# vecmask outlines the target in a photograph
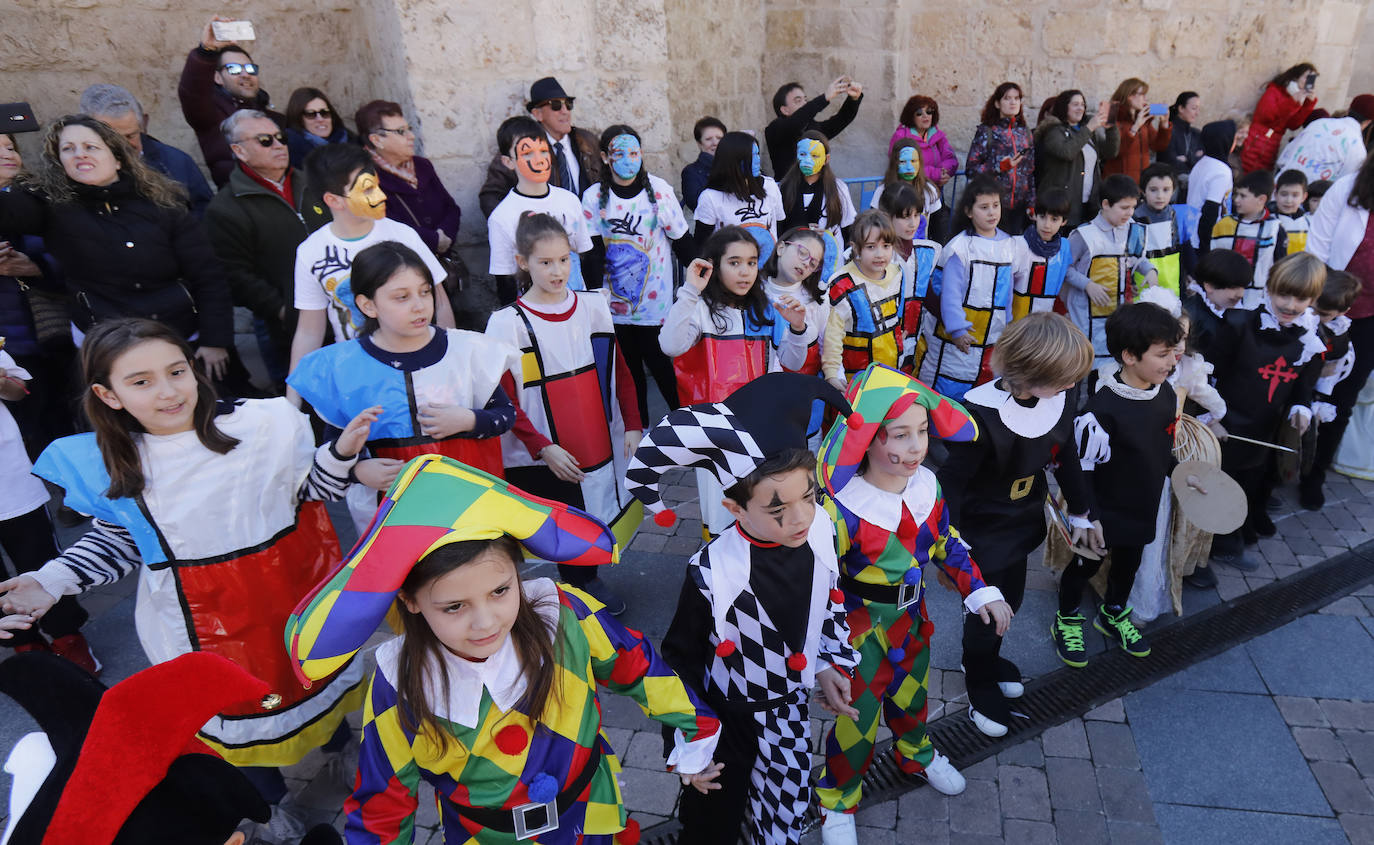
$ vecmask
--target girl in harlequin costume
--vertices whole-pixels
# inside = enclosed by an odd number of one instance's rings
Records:
[[[662,643],[662,654],[689,686],[710,704],[722,719],[722,738],[715,758],[724,765],[719,790],[702,796],[684,789],[680,805],[681,845],[712,845],[737,841],[747,817],[748,841],[757,845],[796,845],[809,801],[810,739],[809,700],[811,688],[818,683],[827,709],[853,714],[844,697],[854,659],[836,586],[838,572],[831,521],[816,505],[815,458],[806,447],[806,431],[813,400],[818,398],[847,416],[851,410],[838,392],[817,378],[779,372],[760,377],[719,403],[692,406],[672,412],[643,439],[626,476],[629,488],[661,522],[672,523],[658,492],[662,473],[679,466],[705,467],[721,482],[737,524],[713,540],[689,561],[676,612]],[[670,749],[682,744],[678,736],[665,744]]]
[[[344,806],[349,843],[411,843],[422,778],[436,788],[444,842],[489,845],[526,839],[553,844],[633,845],[639,826],[627,820],[616,779],[620,766],[601,730],[598,686],[632,698],[651,717],[686,734],[671,763],[686,782],[705,790],[721,769],[711,763],[720,724],[664,663],[641,634],[619,625],[590,594],[543,579],[520,581],[521,554],[577,565],[610,564],[619,556],[610,529],[582,510],[522,493],[499,479],[443,456],[427,455],[409,462],[386,495],[370,528],[338,571],[302,602],[288,624],[287,646],[305,678],[321,677],[356,653],[389,612],[401,616],[404,634],[379,646],[363,716],[362,744],[355,790]]]
[[[337,427],[368,406],[379,405],[383,410],[371,430],[368,448],[373,460],[362,462],[356,475],[362,483],[349,490],[349,507],[361,531],[375,512],[378,491],[387,489],[404,461],[421,454],[444,454],[499,476],[503,467],[500,435],[512,427],[516,412],[500,382],[503,375],[519,363],[517,348],[478,333],[432,326],[435,289],[428,267],[413,250],[396,242],[381,242],[356,254],[350,283],[361,331],[357,338],[321,348],[303,358],[287,381],[327,424]]]
[[[919,370],[929,343],[928,336],[934,329],[935,318],[925,307],[932,276],[942,248],[938,242],[927,237],[929,205],[922,205],[916,186],[900,183],[889,183],[890,190],[883,193],[879,208],[891,219],[895,236],[894,260],[902,272],[902,347],[899,366],[905,372],[915,372]]]
[[[963,792],[965,780],[931,744],[925,725],[931,625],[925,612],[923,577],[926,564],[938,566],[956,585],[968,610],[1003,634],[1013,614],[997,588],[986,584],[949,520],[934,473],[922,466],[930,433],[955,442],[975,438],[976,425],[963,408],[897,370],[874,363],[852,382],[846,396],[856,412],[846,421],[836,421],[823,442],[818,471],[838,533],[839,577],[852,643],[859,655],[849,696],[856,714],[839,716],[825,743],[826,762],[816,790],[826,818],[822,841],[829,845],[856,842],[853,815],[861,798],[862,778],[871,761],[880,714],[885,718],[895,738],[894,751],[899,766],[905,773],[923,775],[937,791],[951,795]]]
[[[1018,250],[1012,237],[997,227],[1002,215],[1002,184],[987,175],[973,178],[959,199],[958,214],[969,221],[966,229],[953,237],[944,247],[933,285],[939,304],[939,326],[930,338],[929,349],[919,371],[920,378],[939,392],[957,400],[970,388],[991,379],[990,353],[1008,319],[1008,307],[1021,270],[1017,264]]]
[[[1092,531],[1090,499],[1075,451],[1074,424],[1077,408],[1075,385],[1090,373],[1093,352],[1084,334],[1062,315],[1041,312],[1028,315],[1007,327],[994,351],[992,363],[996,378],[965,393],[964,405],[976,423],[976,438],[948,444],[949,456],[937,472],[952,522],[961,526],[961,534],[978,554],[983,581],[999,589],[1014,612],[1019,610],[1024,596],[1028,556],[1046,540],[1044,508],[1048,485],[1044,468],[1051,465],[1078,535]],[[1020,668],[1000,655],[1003,639],[972,613],[964,617],[962,664],[965,672],[970,717],[978,729],[991,737],[1006,735],[1013,717],[1006,699],[1022,695]],[[1035,208],[1036,226],[1044,218],[1045,206]]]
[[[822,344],[822,370],[827,380],[840,391],[848,379],[874,361],[896,367],[902,351],[902,272],[892,259],[896,236],[890,218],[881,211],[869,210],[859,215],[852,228],[851,259],[828,283],[828,295],[832,308]]]
[[[503,389],[516,398],[517,422],[501,439],[507,478],[522,489],[587,510],[615,530],[620,541],[627,544],[643,516],[621,484],[627,459],[639,441],[641,426],[633,379],[621,353],[605,294],[600,290],[573,292],[567,289],[570,242],[561,225],[551,216],[531,213],[520,219],[515,238],[519,300],[490,316],[485,336],[521,350],[520,362],[502,377]],[[614,615],[625,611],[625,602],[598,577],[596,567],[562,565],[559,578],[596,596]]]
[[[41,455],[34,472],[64,489],[68,506],[94,517],[93,529],[58,557],[32,573],[0,584],[3,609],[41,615],[59,596],[76,594],[139,572],[135,624],[147,658],[156,665],[188,652],[205,651],[225,656],[267,682],[270,692],[257,704],[227,708],[200,729],[200,738],[228,761],[245,769],[268,801],[279,803],[287,789],[276,767],[296,764],[316,746],[340,751],[349,737],[342,717],[361,701],[362,665],[340,660],[309,689],[301,687],[281,646],[283,628],[292,608],[342,555],[322,500],[338,500],[380,408],[361,408],[334,442],[316,448],[307,418],[282,398],[216,404],[210,385],[192,366],[188,345],[166,326],[145,319],[102,323],[86,336],[81,355],[89,389],[82,406],[95,431],[57,440]]]
[[[740,387],[763,374],[781,370],[796,372],[803,369],[817,330],[806,323],[807,311],[801,300],[788,293],[771,302],[763,285],[758,284],[760,253],[754,237],[741,226],[728,226],[710,235],[702,257],[693,261],[687,269],[686,281],[664,323],[660,338],[661,349],[674,359],[680,399],[684,404],[719,402]],[[721,489],[711,474],[698,471],[697,476],[704,530],[715,536],[730,526],[731,518],[720,503]]]

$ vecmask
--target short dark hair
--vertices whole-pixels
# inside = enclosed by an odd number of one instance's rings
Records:
[[[724,491],[724,495],[742,507],[747,508],[755,489],[765,478],[791,472],[800,469],[805,469],[809,472],[814,472],[816,464],[816,457],[810,450],[798,447],[785,449],[777,454],[766,459],[750,474]]]
[[[699,144],[706,129],[714,127],[719,129],[723,134],[728,131],[724,123],[714,116],[704,116],[695,122],[693,129],[694,140]]]
[[[375,167],[370,156],[363,148],[350,144],[326,144],[315,149],[306,157],[305,166],[307,183],[321,194],[330,193],[341,196],[346,193],[351,183],[351,175],[358,170],[375,173]]]
[[[1307,186],[1307,190],[1308,198],[1322,198],[1332,185],[1332,181],[1323,179],[1312,182]]]
[[[1332,311],[1344,313],[1352,307],[1363,287],[1359,278],[1352,274],[1343,270],[1335,270],[1328,268],[1326,279],[1322,291],[1314,304],[1318,311]]]
[[[330,113],[332,122],[331,133],[344,125],[343,118],[334,107],[325,93],[320,89],[313,87],[301,87],[293,91],[289,99],[285,114],[287,127],[301,131],[305,131],[304,124],[304,111],[309,102],[315,99],[321,99]]]
[[[1123,353],[1130,352],[1137,358],[1143,357],[1154,344],[1159,343],[1172,347],[1181,340],[1183,333],[1180,321],[1164,308],[1149,302],[1138,302],[1120,306],[1106,321],[1105,328],[1107,347],[1109,352],[1116,361],[1124,363]]]
[[[897,183],[889,182],[883,185],[883,191],[879,200],[879,209],[888,215],[891,219],[895,219],[908,216],[912,212],[919,214],[924,212],[925,204],[925,198],[921,197],[913,186],[904,182]]]
[[[507,119],[500,124],[497,135],[498,152],[502,155],[507,156],[513,155],[514,146],[520,139],[543,139],[547,141],[547,134],[541,125],[534,119],[526,115],[518,115]]]
[[[355,114],[355,123],[360,139],[365,146],[372,147],[370,136],[382,128],[382,118],[387,116],[398,117],[404,117],[404,112],[399,103],[377,99],[370,101],[359,108]]]
[[[1236,189],[1245,189],[1255,196],[1262,196],[1269,197],[1273,195],[1275,182],[1272,173],[1266,170],[1254,170],[1243,175],[1235,184]]]
[[[1068,191],[1062,188],[1048,188],[1039,192],[1033,210],[1035,215],[1051,215],[1066,219],[1069,215],[1071,203]]]
[[[1194,272],[1194,276],[1200,284],[1204,284],[1217,289],[1231,289],[1247,287],[1252,280],[1253,269],[1248,260],[1238,252],[1229,249],[1213,248],[1201,258]]]
[[[772,106],[776,116],[781,117],[782,115],[781,109],[786,103],[787,98],[794,89],[804,89],[800,82],[793,81],[783,84],[774,94],[772,100]]]
[[[1159,178],[1168,178],[1177,188],[1178,180],[1174,168],[1166,162],[1156,162],[1143,170],[1140,177],[1139,185],[1142,189],[1146,187],[1151,180]]]
[[[216,60],[216,65],[217,69],[221,68],[225,63],[223,60],[223,56],[228,53],[240,53],[247,57],[250,62],[253,61],[250,53],[243,47],[237,43],[233,43],[221,49]]]
[[[1288,169],[1281,172],[1275,181],[1275,190],[1291,185],[1299,185],[1306,189],[1307,187],[1307,179],[1306,175],[1303,171],[1295,169]]]
[[[1119,173],[1109,175],[1102,180],[1100,191],[1100,201],[1108,205],[1115,205],[1127,198],[1139,199],[1140,193],[1139,185],[1128,175]]]

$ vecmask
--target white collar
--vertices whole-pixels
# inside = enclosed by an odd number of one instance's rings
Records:
[[[1048,399],[1040,399],[1032,406],[1022,405],[1007,391],[998,386],[1002,382],[998,379],[975,387],[965,394],[964,401],[994,410],[1007,428],[1017,435],[1028,438],[1040,437],[1053,428],[1062,415],[1066,395],[1062,392]]]
[[[1098,377],[1097,390],[1108,389],[1115,393],[1123,398],[1134,400],[1144,400],[1153,399],[1160,389],[1160,385],[1154,385],[1147,389],[1141,389],[1130,386],[1116,376],[1123,369],[1120,363],[1114,361],[1105,363],[1098,368],[1097,373]]]
[[[426,698],[436,716],[469,728],[478,728],[482,691],[485,687],[495,706],[504,711],[512,710],[525,695],[526,685],[512,637],[508,636],[499,650],[483,662],[469,661],[443,650],[442,657],[448,678],[447,694],[439,687],[440,677],[436,666],[427,666],[424,684]],[[526,598],[544,622],[556,626],[560,609],[556,586],[551,579],[541,578],[522,583]],[[394,688],[399,683],[398,662],[403,637],[397,637],[379,646],[376,651],[377,665]]]
[[[1197,281],[1190,281],[1188,284],[1189,290],[1196,293],[1209,311],[1219,318],[1224,317],[1224,310],[1217,307],[1208,297],[1203,287]]]
[[[1290,325],[1297,326],[1303,329],[1301,337],[1303,348],[1299,361],[1292,362],[1294,366],[1301,366],[1317,355],[1326,353],[1326,345],[1317,335],[1316,330],[1320,320],[1312,309],[1310,307]],[[1260,329],[1282,331],[1285,327],[1280,323],[1266,294],[1260,313]]]
[[[1348,330],[1351,324],[1351,319],[1346,314],[1342,314],[1325,324],[1328,331],[1337,336],[1345,334]]]
[[[884,490],[872,484],[857,474],[835,495],[836,499],[852,513],[884,530],[893,532],[897,531],[901,523],[903,507],[910,512],[917,524],[923,522],[933,509],[937,497],[938,487],[935,474],[923,465],[909,480],[903,492],[899,494]]]

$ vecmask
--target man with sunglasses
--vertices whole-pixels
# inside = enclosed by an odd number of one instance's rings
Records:
[[[216,15],[205,25],[200,44],[188,54],[178,88],[178,95],[186,121],[196,133],[205,161],[217,186],[224,187],[235,167],[235,157],[220,131],[220,125],[229,115],[241,109],[253,109],[264,112],[280,127],[285,127],[284,115],[269,109],[270,97],[259,86],[259,67],[239,44],[215,40],[212,22],[229,20]]]
[[[568,95],[555,77],[544,77],[532,84],[526,108],[531,115],[545,129],[554,158],[549,184],[564,188],[580,198],[587,188],[600,181],[602,168],[598,133],[573,126],[574,97]],[[488,167],[485,181],[479,193],[479,204],[485,216],[490,217],[491,213],[517,183],[516,172],[502,164],[499,151]]]

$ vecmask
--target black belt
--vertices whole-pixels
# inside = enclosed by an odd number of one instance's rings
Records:
[[[880,585],[862,582],[842,573],[838,580],[840,588],[847,594],[856,596],[874,603],[894,605],[901,609],[915,603],[920,597],[920,583],[908,584],[904,582],[896,585]]]
[[[489,829],[504,833],[517,833],[516,817],[521,817],[527,837],[557,829],[559,817],[576,802],[595,776],[602,756],[599,736],[587,762],[572,783],[547,804],[531,803],[510,809],[501,809],[486,807],[472,807],[454,802],[450,804],[459,815]],[[556,807],[556,812],[550,813],[550,807]]]

